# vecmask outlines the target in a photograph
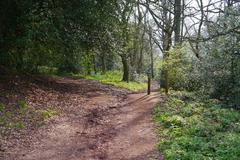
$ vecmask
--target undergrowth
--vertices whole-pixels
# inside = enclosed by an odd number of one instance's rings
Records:
[[[44,120],[47,120],[52,117],[58,114],[57,113],[55,110],[49,108],[49,109],[42,110],[38,110],[38,111],[41,115]]]
[[[7,134],[12,130],[20,130],[30,126],[30,124],[34,125],[38,125],[52,117],[56,115],[57,115],[57,111],[56,111],[52,109],[51,108],[38,110],[28,105],[26,101],[22,100],[20,100],[14,105],[16,106],[8,106],[2,103],[0,103],[0,136],[6,134]]]
[[[145,77],[140,77],[140,78],[142,82],[129,82],[129,83],[121,81],[122,77],[122,72],[117,71],[114,71],[110,72],[106,72],[106,74],[97,74],[89,76],[85,76],[85,78],[91,80],[95,80],[99,81],[104,84],[109,84],[118,87],[127,89],[132,91],[136,91],[143,90],[147,88],[147,84],[143,82]]]
[[[79,74],[64,72],[57,72],[56,70],[42,67],[41,69],[42,69],[40,73],[44,75],[54,76],[69,77],[78,78],[82,79],[82,78],[90,80],[95,80],[100,82],[104,84],[112,85],[117,87],[127,89],[131,91],[139,91],[147,89],[147,85],[146,80],[147,82],[147,77],[144,75],[143,74],[138,77],[138,82],[135,82],[131,81],[127,83],[127,82],[122,81],[122,77],[123,73],[120,71],[109,71],[104,74],[99,73],[90,75]]]
[[[127,82],[122,81],[122,72],[118,71],[110,71],[103,74],[98,73],[96,74],[91,75],[73,74],[66,73],[64,74],[60,74],[60,76],[70,76],[76,78],[82,78],[90,80],[95,80],[100,82],[104,84],[107,84],[115,86],[121,88],[127,89],[131,91],[138,91],[147,89],[147,83],[145,83],[146,79],[146,77],[142,75],[140,75],[139,80],[139,82],[133,82],[131,81],[127,83]]]
[[[154,115],[154,119],[158,126],[158,131],[160,138],[159,149],[164,155],[167,160],[205,160],[238,160],[240,156],[240,112],[236,110],[228,108],[216,100],[202,100],[194,94],[183,92],[175,92],[174,94],[170,95],[166,101],[157,107]]]

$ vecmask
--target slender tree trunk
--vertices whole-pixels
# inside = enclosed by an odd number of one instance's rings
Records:
[[[127,59],[127,55],[126,54],[122,54],[121,56],[123,67],[123,76],[122,81],[130,82],[129,81],[129,67]]]
[[[141,44],[140,48],[141,46],[139,54],[139,60],[137,65],[138,67],[137,68],[137,72],[139,75],[142,71],[143,63],[143,44]]]
[[[23,70],[23,50],[20,48],[18,48],[18,52],[19,52],[16,57],[17,57],[16,60],[16,70],[22,72]]]
[[[168,58],[169,54],[168,52],[170,49],[171,44],[172,40],[171,38],[172,36],[172,32],[170,26],[171,26],[170,22],[171,16],[171,14],[168,14],[167,5],[168,7],[168,2],[165,0],[163,0],[163,4],[165,8],[163,10],[163,14],[164,24],[163,28],[165,29],[162,34],[163,42],[163,47],[164,57],[163,57],[164,59]],[[163,70],[164,70],[165,89],[165,93],[168,94],[169,88],[169,77],[168,68],[165,67]]]
[[[232,7],[233,3],[233,0],[227,0],[227,5],[228,7]]]
[[[154,78],[154,65],[153,54],[153,50],[152,46],[153,48],[152,37],[152,31],[149,32],[149,37],[150,49],[151,63],[151,77]]]
[[[95,54],[93,57],[93,69],[95,74],[97,74],[96,59]]]
[[[174,7],[174,24],[175,40],[175,45],[179,43],[180,41],[180,36],[181,20],[181,0],[175,0]]]
[[[137,33],[136,33],[138,45],[137,45],[139,53],[139,58],[137,62],[136,60],[136,70],[138,74],[140,74],[142,70],[143,52],[143,39],[145,32],[145,25],[143,31],[142,30],[142,35],[141,32],[142,29],[140,29],[141,27],[142,22],[143,18],[142,12],[140,11],[140,7],[138,4],[137,9],[138,13],[137,26]],[[141,35],[140,37],[140,33]]]
[[[153,60],[154,62],[153,57],[153,52],[149,53],[151,54],[151,77],[154,78],[154,63]]]
[[[182,43],[183,39],[184,29],[183,31],[184,25],[184,21],[185,17],[184,13],[185,5],[185,0],[182,0],[181,14],[181,18],[182,16],[181,21],[181,33],[180,36],[181,36],[180,40],[181,38],[180,43]]]
[[[169,56],[169,51],[172,44],[171,45],[172,39],[171,40],[172,35],[171,32],[166,32],[163,37],[164,42],[163,40],[164,46],[163,44],[164,55],[164,59],[167,59]],[[165,93],[168,94],[169,88],[169,72],[167,67],[164,68],[164,72],[165,88]]]
[[[105,57],[106,59],[105,54],[106,53],[102,53],[101,58],[101,64],[102,74],[105,74],[106,72],[106,62]]]
[[[130,62],[131,68],[132,66],[135,70],[137,63],[137,56],[139,52],[139,32],[140,34],[139,24],[137,22],[137,16],[138,15],[134,14],[134,22],[135,20],[134,25],[135,30],[134,33],[133,47],[133,51],[130,55]]]
[[[87,55],[90,56],[90,58],[91,58],[89,61],[88,59],[87,66],[87,75],[91,75],[92,66],[92,56],[89,55],[91,54],[91,51],[88,47],[87,49]],[[71,62],[71,59],[70,60]]]

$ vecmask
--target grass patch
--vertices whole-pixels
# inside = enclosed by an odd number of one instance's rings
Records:
[[[109,71],[104,74],[96,73],[98,74],[90,75],[79,74],[64,72],[57,72],[52,74],[47,72],[46,73],[42,72],[43,73],[46,75],[56,76],[65,77],[69,77],[82,79],[95,80],[100,82],[104,84],[112,85],[117,87],[127,89],[131,91],[138,91],[145,90],[147,89],[147,85],[146,80],[147,82],[147,78],[145,75],[141,75],[138,77],[138,81],[140,82],[136,82],[130,81],[129,83],[122,81],[122,77],[123,73],[120,71]]]
[[[7,126],[8,128],[13,129],[24,129],[25,127],[24,123],[22,122],[10,122]]]
[[[28,103],[27,105],[26,101],[22,100],[19,100],[17,104],[18,104],[19,108],[19,113],[22,114],[26,113],[29,108]]]
[[[56,67],[41,66],[38,66],[38,71],[40,74],[49,75],[56,75],[58,70]]]
[[[57,115],[57,111],[54,110],[50,108],[46,109],[38,110],[28,105],[26,101],[22,100],[17,100],[15,106],[8,107],[4,104],[0,103],[0,136],[2,135],[6,135],[11,134],[13,130],[17,131],[28,128],[28,126],[39,126],[41,125],[43,121],[47,120],[52,117],[56,115]]]
[[[20,117],[25,117],[27,112],[29,111],[29,107],[25,101],[23,100],[18,100],[16,104],[16,108],[11,108],[11,110],[7,109],[5,104],[0,103],[0,126],[3,130],[3,128],[8,129],[24,129],[25,127],[25,125]]]
[[[122,73],[118,71],[113,71],[111,72],[107,72],[107,73],[102,75],[100,74],[93,75],[89,76],[85,76],[85,78],[91,80],[95,80],[99,81],[104,84],[109,84],[118,87],[127,89],[132,91],[136,91],[143,90],[147,88],[147,84],[143,82],[145,79],[145,77],[143,76],[140,77],[140,81],[143,81],[141,82],[129,82],[129,83],[121,81],[122,77]]]
[[[5,105],[1,103],[0,104],[0,112],[4,112],[5,110]]]
[[[159,150],[165,155],[165,159],[172,160],[178,159],[181,160],[186,160],[190,159],[199,160],[209,159],[226,160],[230,159],[233,160],[238,160],[240,156],[240,112],[232,109],[228,108],[216,100],[209,100],[204,102],[191,93],[177,92],[169,96],[169,97],[164,104],[159,105],[156,109],[154,116],[154,120],[158,125],[158,132],[160,137]]]
[[[58,114],[57,113],[55,110],[51,109],[47,109],[45,110],[38,110],[38,111],[41,115],[44,120],[48,120],[50,118]]]

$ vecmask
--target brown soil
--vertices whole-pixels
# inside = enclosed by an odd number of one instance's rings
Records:
[[[144,93],[129,94],[129,92],[95,82],[94,81],[80,80],[69,78],[42,78],[36,77],[29,80],[18,79],[13,82],[7,82],[7,85],[2,85],[0,89],[4,93],[9,92],[9,90],[13,91],[8,97],[0,96],[0,98],[5,99],[4,103],[10,105],[14,103],[11,97],[15,97],[21,95],[32,107],[39,108],[50,106],[62,113],[45,122],[39,127],[28,127],[22,131],[20,135],[10,132],[10,135],[5,137],[0,147],[2,151],[2,158],[5,160],[134,160],[163,159],[156,149],[156,145],[157,139],[154,130],[151,114],[154,107],[161,99],[160,95],[156,91],[148,96]],[[14,93],[16,96],[10,96]],[[19,89],[22,93],[18,93]]]

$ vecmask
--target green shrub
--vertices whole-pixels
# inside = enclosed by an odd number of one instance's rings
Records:
[[[172,127],[176,127],[181,126],[185,123],[184,119],[180,116],[175,115],[171,116],[168,116],[164,114],[163,116],[160,116],[159,121],[160,119],[162,124],[163,122],[163,125],[167,128]]]

